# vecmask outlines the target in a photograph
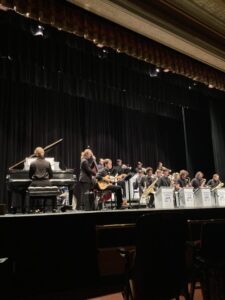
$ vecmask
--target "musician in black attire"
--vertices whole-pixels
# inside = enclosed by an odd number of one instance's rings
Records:
[[[170,187],[171,181],[169,177],[168,178],[169,174],[169,170],[168,169],[164,169],[163,172],[163,176],[159,178],[156,184],[157,187],[160,188],[162,186]]]
[[[92,187],[93,187],[94,183],[93,176],[97,175],[96,174],[95,172],[91,167],[91,166],[93,162],[93,154],[91,150],[89,149],[85,149],[81,154],[80,173],[79,179],[81,192],[80,200],[77,204],[76,210],[80,210],[84,210],[82,209],[89,210],[90,208],[89,198],[85,193],[89,192]]]
[[[143,193],[145,185],[145,177],[144,172],[142,168],[140,168],[137,173],[138,174],[134,183],[133,184],[133,189],[139,189],[139,197],[141,197]]]
[[[33,163],[31,163],[29,171],[29,178],[33,179],[32,180],[31,186],[50,186],[51,184],[49,180],[50,179],[53,177],[53,174],[50,162],[46,161],[44,157],[44,149],[40,147],[37,147],[34,152],[34,153],[37,158]]]
[[[195,174],[195,178],[192,179],[191,184],[191,185],[195,190],[199,188],[204,186],[205,184],[206,179],[202,178],[204,177],[204,174],[200,171],[199,171]]]
[[[117,209],[121,208],[122,204],[122,194],[121,187],[118,185],[114,185],[110,183],[110,180],[105,178],[107,175],[112,176],[114,176],[115,172],[112,167],[112,160],[110,159],[105,159],[104,162],[104,168],[98,171],[98,172],[96,175],[96,179],[100,181],[104,178],[104,181],[108,181],[109,183],[108,188],[107,186],[106,190],[109,190],[115,193],[116,197],[116,205]]]
[[[207,186],[208,186],[212,189],[219,185],[221,183],[220,179],[219,174],[215,173],[217,174],[214,174],[212,179],[211,179],[207,182]]]
[[[43,148],[41,147],[37,147],[34,152],[34,153],[37,158],[33,163],[31,163],[29,171],[29,176],[32,180],[30,186],[34,187],[38,187],[51,186],[51,182],[49,181],[53,176],[53,174],[50,162],[46,161],[44,156],[45,152]],[[36,205],[35,203],[36,208],[36,212],[39,212],[44,211],[46,199],[41,199],[41,196],[40,199],[36,199]],[[30,209],[31,208],[30,212],[32,212],[33,211],[34,201],[32,201],[31,205]],[[54,203],[53,206],[53,211],[55,211],[55,207],[56,203]]]
[[[141,178],[140,185],[147,188],[148,187],[151,185],[154,180],[153,175],[153,169],[151,167],[147,167],[149,168],[146,168],[146,175]]]
[[[186,170],[182,170],[181,169],[179,178],[176,182],[177,189],[187,187],[189,184],[189,178],[186,176],[188,176],[188,172]]]

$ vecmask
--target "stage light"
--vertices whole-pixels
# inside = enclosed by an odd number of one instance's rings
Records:
[[[36,31],[33,30],[33,35],[36,36],[44,36],[44,27],[40,25],[39,24]]]
[[[98,43],[96,46],[100,48],[103,48],[105,46],[102,44]]]
[[[0,5],[0,10],[7,11],[9,9],[1,4]]]

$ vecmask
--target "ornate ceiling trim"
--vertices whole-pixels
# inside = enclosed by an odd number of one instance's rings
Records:
[[[170,30],[157,24],[157,23],[134,12],[134,5],[128,9],[119,5],[112,1],[106,0],[68,0],[68,1],[89,11],[105,18],[124,27],[129,29],[166,46],[215,68],[221,71],[225,72],[225,59],[224,52],[215,48],[211,45],[202,41],[195,37],[188,34],[185,37],[177,34]]]

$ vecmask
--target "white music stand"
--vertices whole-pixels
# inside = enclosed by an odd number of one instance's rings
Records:
[[[178,198],[179,196],[180,207],[194,207],[195,205],[193,189],[192,187],[184,187],[186,188],[182,188],[179,190],[179,194]]]
[[[201,187],[203,188],[200,188],[196,191],[194,192],[195,198],[195,206],[198,207],[212,207],[213,205],[211,194],[211,192],[210,188],[205,187]]]
[[[225,188],[220,188],[216,189],[216,190],[212,192],[215,203],[216,206],[220,207],[224,207],[225,205]]]
[[[174,208],[174,192],[173,194],[174,188],[168,187],[161,187],[156,191],[155,196],[155,208],[158,209],[167,209]]]

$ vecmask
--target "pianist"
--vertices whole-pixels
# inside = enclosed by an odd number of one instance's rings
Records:
[[[31,163],[29,171],[29,176],[32,180],[31,186],[50,186],[51,184],[49,180],[50,179],[53,177],[53,173],[52,171],[51,164],[47,161],[45,160],[44,155],[44,149],[40,147],[37,147],[34,152],[34,153],[37,158],[33,163]]]

